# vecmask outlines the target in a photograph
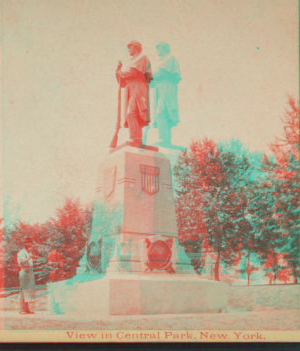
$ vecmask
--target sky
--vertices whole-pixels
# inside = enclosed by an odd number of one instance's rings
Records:
[[[156,59],[155,46],[160,40],[170,43],[172,53],[179,61],[183,81],[179,85],[179,109],[181,122],[173,131],[173,144],[188,146],[192,140],[208,137],[217,141],[236,137],[252,150],[269,151],[268,144],[283,132],[280,120],[287,102],[287,94],[299,98],[298,17],[298,0],[129,0],[1,0],[1,67],[2,87],[1,91],[2,139],[2,167],[4,200],[9,198],[12,203],[18,205],[21,218],[30,222],[41,222],[54,215],[55,209],[61,206],[66,197],[79,197],[84,204],[93,201],[98,166],[108,155],[108,147],[117,116],[117,95],[118,87],[115,77],[115,70],[119,59],[126,57],[126,44],[132,40],[139,40],[153,64]],[[149,135],[152,141],[157,140],[157,130],[150,130]]]

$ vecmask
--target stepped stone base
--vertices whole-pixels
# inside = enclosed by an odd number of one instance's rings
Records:
[[[187,254],[184,247],[179,242],[175,208],[172,166],[180,152],[187,149],[178,146],[174,149],[162,148],[163,152],[159,152],[157,147],[149,146],[137,147],[127,143],[112,151],[107,159],[100,165],[97,182],[91,239],[73,282],[67,282],[72,288],[67,295],[61,307],[62,312],[74,311],[84,320],[99,320],[112,316],[199,313],[216,313],[226,310],[228,285],[224,282],[217,282],[201,279],[194,271],[192,264],[193,253]]]
[[[74,284],[73,290],[68,293],[67,302],[63,307],[65,312],[71,311],[79,313],[83,320],[100,320],[109,316],[128,315],[178,314],[191,313],[211,313],[226,312],[229,286],[226,282],[218,282],[206,280],[202,280],[194,275],[179,276],[175,274],[154,273],[150,275],[120,274],[104,276],[100,279]]]

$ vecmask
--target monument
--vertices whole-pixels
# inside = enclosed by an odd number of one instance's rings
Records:
[[[148,86],[152,78],[151,68],[149,60],[141,54],[141,44],[132,41],[128,46],[133,60],[128,69],[121,72],[122,64],[118,66],[116,76],[121,88],[127,90],[124,126],[130,128],[130,139],[119,146],[117,142],[118,130],[123,122],[119,112],[117,126],[110,147],[110,154],[99,167],[93,218],[92,234],[76,276],[70,283],[75,293],[69,295],[66,310],[76,310],[83,319],[100,319],[115,315],[179,314],[183,313],[220,312],[226,308],[226,296],[227,284],[202,279],[195,272],[191,263],[192,258],[186,252],[184,246],[180,245],[177,228],[174,199],[174,186],[171,161],[167,150],[174,152],[171,143],[171,128],[178,119],[178,111],[171,116],[171,110],[165,109],[164,114],[158,115],[157,123],[160,130],[160,142],[163,146],[142,145],[142,128],[148,124]],[[178,70],[167,73],[169,81],[173,73],[179,79]],[[167,133],[163,133],[162,123],[169,123]],[[177,154],[186,148],[181,147],[174,150]],[[166,98],[159,89],[162,101],[166,102]],[[163,89],[174,83],[166,82]]]

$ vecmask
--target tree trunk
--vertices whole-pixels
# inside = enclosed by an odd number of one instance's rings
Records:
[[[269,285],[271,285],[273,280],[273,277],[271,273],[269,276]]]
[[[293,268],[294,283],[297,284],[298,284],[297,273],[297,272],[296,268]]]
[[[214,269],[215,275],[215,279],[216,281],[220,281],[219,273],[220,259],[220,252],[218,252],[218,254],[215,265],[215,271]]]
[[[247,271],[248,285],[249,287],[250,285],[250,277],[251,273],[250,268],[250,255],[248,255]]]
[[[273,265],[275,265],[274,269],[275,267],[274,274],[274,280],[273,284],[277,283],[276,282],[276,277],[278,270],[278,256],[275,252],[274,254],[274,260],[275,264]]]

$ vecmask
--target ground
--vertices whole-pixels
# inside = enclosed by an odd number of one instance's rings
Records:
[[[143,330],[147,329],[164,330],[278,330],[300,330],[299,298],[300,292],[300,285],[292,284],[291,285],[271,286],[232,287],[228,299],[228,306],[227,313],[207,313],[172,315],[123,316],[115,316],[104,319],[100,317],[96,320],[90,320],[75,312],[67,312],[61,315],[51,315],[47,309],[48,291],[46,286],[38,287],[34,299],[31,303],[31,309],[36,313],[32,315],[20,315],[18,311],[20,306],[18,291],[9,291],[4,298],[0,298],[0,314],[4,312],[4,328],[10,330],[119,330],[123,329],[130,330]]]
[[[51,315],[47,312],[37,312],[33,315],[21,315],[15,311],[9,311],[5,312],[5,329],[12,330],[111,330],[144,330],[148,329],[165,330],[171,329],[176,330],[300,330],[300,318],[299,311],[289,310],[281,310],[279,311],[249,312],[239,312],[211,314],[204,313],[193,315],[167,315],[140,317],[136,316],[116,317],[111,317],[107,320],[89,321],[80,321],[80,317],[75,315]]]

